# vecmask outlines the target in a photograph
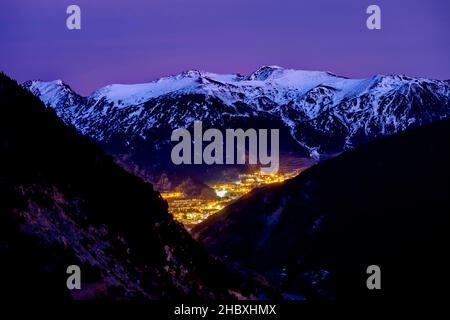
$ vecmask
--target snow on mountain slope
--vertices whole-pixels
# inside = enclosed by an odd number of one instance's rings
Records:
[[[95,103],[104,99],[119,106],[139,105],[151,99],[169,94],[182,93],[196,93],[212,95],[221,98],[223,102],[230,103],[243,100],[239,93],[244,94],[246,99],[250,99],[264,95],[271,98],[278,103],[286,103],[290,98],[304,93],[318,85],[334,86],[340,90],[348,91],[359,85],[363,81],[341,78],[327,72],[288,70],[273,66],[271,67],[262,67],[247,77],[239,75],[223,75],[193,70],[185,72],[176,76],[166,77],[149,83],[135,84],[113,84],[94,91],[87,99]],[[23,84],[41,98],[44,102],[50,105],[58,105],[62,100],[66,99],[71,95],[77,95],[71,89],[60,80],[49,82],[33,81]]]
[[[388,76],[375,76],[369,79],[349,79],[327,72],[294,70],[273,66],[263,66],[250,75],[223,75],[193,70],[174,76],[166,77],[149,83],[128,85],[122,84],[113,84],[97,90],[87,97],[81,97],[60,81],[45,82],[29,81],[23,85],[40,98],[45,104],[50,106],[67,122],[75,125],[81,132],[101,141],[107,141],[117,134],[126,135],[129,139],[135,137],[145,138],[148,131],[157,128],[173,129],[192,125],[193,120],[201,120],[212,126],[231,126],[236,118],[269,118],[283,123],[297,142],[312,154],[341,151],[380,136],[390,134],[415,126],[445,118],[450,115],[450,87],[448,81],[429,80],[396,75]]]

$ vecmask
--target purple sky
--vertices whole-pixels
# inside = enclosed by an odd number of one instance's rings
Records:
[[[351,77],[367,77],[377,74],[389,74],[396,73],[442,79],[450,79],[450,0],[444,0],[126,0],[0,0],[0,69],[20,81],[31,79],[51,80],[61,78],[81,94],[88,94],[96,88],[112,83],[146,82],[165,75],[175,74],[188,69],[198,69],[222,73],[249,73],[262,65],[274,64],[296,69],[325,70]],[[365,27],[366,7],[371,4],[378,4],[382,10],[382,31],[370,31]],[[66,9],[69,4],[78,4],[82,11],[82,31],[70,31],[65,27]]]

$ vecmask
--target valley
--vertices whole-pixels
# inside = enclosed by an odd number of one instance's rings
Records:
[[[135,92],[143,86],[108,86],[87,97],[80,97],[62,82],[31,81],[20,86],[6,76],[0,77],[0,103],[3,170],[0,174],[0,186],[8,202],[0,204],[3,213],[0,228],[6,248],[0,250],[2,261],[12,262],[0,267],[1,274],[10,275],[2,283],[19,297],[31,284],[37,289],[30,296],[42,295],[43,284],[35,279],[50,278],[43,296],[67,294],[56,273],[75,263],[89,276],[85,281],[90,285],[102,284],[107,289],[95,298],[134,299],[174,299],[186,297],[204,299],[276,299],[281,296],[315,300],[333,300],[337,297],[362,297],[366,290],[360,286],[360,272],[372,264],[389,267],[396,276],[403,274],[394,268],[410,261],[437,261],[433,265],[443,265],[441,258],[448,228],[448,216],[439,208],[448,208],[448,140],[449,118],[449,82],[398,76],[378,76],[364,80],[345,79],[323,72],[315,73],[270,67],[245,77],[230,77],[201,73],[185,73],[145,85],[144,92]],[[181,167],[170,161],[171,135],[174,130],[184,128],[192,132],[195,121],[202,121],[206,129],[280,129],[280,170],[275,174],[263,174],[255,164],[211,166],[207,163]],[[411,278],[412,273],[393,285],[395,294],[401,293]],[[24,272],[15,268],[20,264],[31,265],[33,272],[17,285]],[[154,90],[169,81],[164,92]],[[424,274],[435,273],[434,267],[428,269]]]
[[[375,76],[367,79],[350,79],[323,72],[292,70],[272,66],[261,68],[249,75],[223,75],[191,71],[139,85],[109,85],[83,98],[61,81],[28,81],[22,85],[62,120],[85,139],[98,146],[128,173],[136,175],[135,182],[141,188],[113,188],[108,181],[100,185],[102,194],[98,195],[97,185],[91,186],[88,173],[80,183],[79,194],[90,196],[82,203],[93,204],[83,209],[92,221],[110,225],[112,239],[121,239],[125,231],[124,251],[114,253],[119,265],[128,261],[130,252],[135,255],[126,273],[141,282],[151,269],[151,292],[157,297],[201,291],[197,296],[228,297],[232,277],[226,268],[245,274],[232,284],[240,289],[248,285],[247,297],[252,297],[263,288],[274,288],[291,297],[332,300],[337,296],[362,297],[365,292],[359,285],[359,272],[371,264],[397,266],[416,257],[418,251],[426,259],[436,259],[429,249],[435,247],[440,251],[448,223],[438,208],[448,205],[448,159],[444,154],[448,147],[448,122],[437,123],[449,117],[449,82],[398,75]],[[280,133],[280,170],[275,174],[261,174],[255,164],[230,165],[202,163],[181,166],[171,159],[173,130],[184,129],[195,134],[195,121],[201,121],[205,129],[277,129]],[[71,186],[81,178],[71,176],[62,184]],[[121,198],[124,191],[127,197],[119,203],[101,200]],[[403,282],[395,285],[398,293],[402,292]],[[429,248],[419,250],[425,240]],[[73,206],[78,205],[77,194],[73,199]],[[150,195],[154,198],[150,207],[147,201]],[[426,234],[425,239],[417,238],[416,234]],[[51,157],[42,163],[55,163]],[[217,277],[220,267],[224,267],[222,275]],[[398,241],[399,233],[407,242]],[[161,288],[171,288],[161,295]],[[135,214],[130,221],[128,211]],[[284,155],[291,155],[289,164]],[[30,135],[41,131],[35,128]]]
[[[215,192],[217,197],[214,199],[205,199],[188,197],[182,191],[166,192],[161,193],[162,197],[169,203],[169,212],[173,214],[174,218],[182,223],[189,229],[193,226],[204,221],[210,216],[225,208],[229,204],[247,194],[255,189],[265,185],[278,183],[294,177],[300,173],[303,169],[291,169],[290,171],[271,174],[265,174],[258,170],[244,174],[240,174],[235,180],[222,181],[213,183],[209,185]]]

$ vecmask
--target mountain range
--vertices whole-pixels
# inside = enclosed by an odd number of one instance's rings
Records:
[[[222,75],[193,71],[141,85],[112,85],[96,91],[88,97],[81,97],[61,81],[48,82],[30,81],[21,86],[4,75],[0,74],[0,190],[5,199],[0,204],[0,280],[9,297],[65,299],[216,299],[279,298],[315,300],[354,299],[378,295],[365,287],[366,266],[378,264],[383,272],[383,287],[388,289],[386,297],[436,298],[441,279],[432,279],[448,267],[445,254],[448,237],[450,200],[449,179],[449,82],[396,76],[378,76],[364,80],[346,79],[329,73],[288,70],[278,67],[264,67],[249,75]],[[192,120],[202,120],[208,127],[281,128],[284,152],[313,157],[344,152],[311,167],[289,181],[253,190],[191,230],[198,242],[168,213],[167,204],[153,186],[126,171],[135,171],[146,178],[166,165],[165,151],[170,150],[170,132],[178,126],[190,127]],[[83,291],[70,293],[65,286],[66,268],[74,263],[83,269]]]
[[[97,90],[87,97],[80,96],[61,80],[48,82],[38,81],[27,81],[23,85],[50,107],[67,123],[75,126],[79,132],[95,140],[130,171],[157,185],[163,171],[172,172],[183,169],[170,166],[170,135],[174,129],[184,127],[192,129],[194,120],[202,121],[205,128],[280,128],[281,152],[303,157],[322,159],[380,137],[397,133],[410,128],[450,117],[450,82],[397,75],[378,75],[368,79],[350,79],[327,72],[294,70],[273,66],[264,66],[249,75],[230,74],[224,75],[194,70],[142,84],[113,84]]]

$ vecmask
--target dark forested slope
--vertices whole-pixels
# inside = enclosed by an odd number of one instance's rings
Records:
[[[255,190],[193,229],[194,236],[207,246],[211,252],[230,261],[255,270],[267,276],[285,292],[312,298],[323,297],[333,299],[374,297],[400,299],[404,297],[421,299],[443,297],[438,291],[450,283],[446,274],[448,267],[448,258],[450,202],[450,120],[439,122],[366,144],[332,159],[323,162],[305,171],[298,176],[284,183]],[[382,290],[378,292],[369,291],[366,286],[366,268],[373,264],[382,267]]]
[[[231,274],[212,258],[196,243],[179,223],[175,222],[167,211],[167,204],[150,185],[124,171],[97,147],[86,138],[78,136],[75,129],[67,126],[55,115],[53,110],[44,106],[40,100],[3,74],[0,74],[0,280],[2,293],[9,299],[17,298],[24,299],[121,298],[134,299],[217,298],[231,298],[230,289],[248,296],[254,294],[238,276]],[[70,292],[66,287],[66,268],[71,264],[80,265],[82,273],[82,289]]]

